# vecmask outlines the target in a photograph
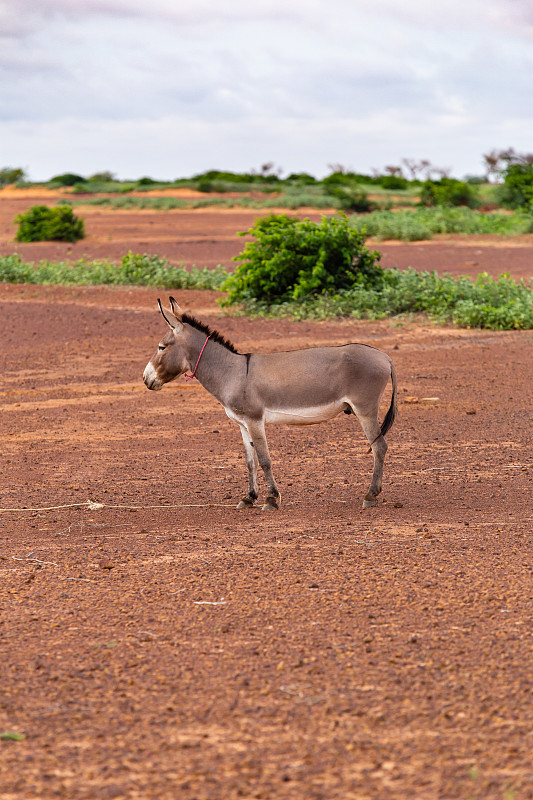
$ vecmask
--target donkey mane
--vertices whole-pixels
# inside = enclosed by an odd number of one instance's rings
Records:
[[[182,317],[182,322],[187,324],[202,332],[212,340],[220,344],[231,352],[239,355],[238,351],[233,344],[217,331],[211,328],[206,324],[198,320],[194,317],[188,314],[184,313]]]

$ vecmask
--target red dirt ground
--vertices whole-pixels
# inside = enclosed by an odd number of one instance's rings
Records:
[[[55,205],[60,194],[50,192],[39,195],[34,191],[24,193],[0,192],[0,255],[17,252],[26,260],[33,261],[44,259],[55,261],[85,257],[118,260],[130,249],[134,252],[153,254],[168,258],[172,263],[211,267],[221,264],[226,267],[232,267],[232,258],[241,252],[244,242],[235,233],[248,230],[261,212],[251,209],[213,209],[177,210],[168,212],[144,210],[113,210],[92,206],[79,207],[75,210],[85,219],[86,238],[75,244],[53,242],[37,243],[16,243],[14,239],[16,228],[14,221],[16,216],[37,203]],[[409,244],[397,242],[375,242],[369,239],[369,245],[382,253],[382,264],[387,267],[427,269],[459,275],[486,272],[495,277],[503,272],[510,272],[516,279],[533,276],[533,234],[508,239],[494,236],[439,236],[432,240]],[[318,221],[322,212],[308,209],[298,213]],[[190,192],[191,200],[199,193]]]
[[[0,483],[0,733],[21,733],[24,740],[0,739],[0,796],[2,800],[125,798],[136,800],[234,800],[238,798],[352,800],[522,800],[533,797],[532,469],[531,465],[533,332],[491,332],[439,327],[420,320],[400,325],[388,323],[259,321],[221,315],[211,292],[178,292],[182,305],[229,337],[243,352],[362,340],[393,354],[400,377],[400,416],[390,434],[383,497],[375,509],[360,508],[372,467],[363,436],[352,416],[308,428],[270,428],[269,441],[283,500],[280,512],[235,511],[247,481],[240,433],[198,383],[175,382],[157,394],[146,391],[140,376],[165,327],[156,310],[157,291],[141,289],[68,288],[0,285],[0,340],[2,344]],[[228,231],[248,226],[217,211]],[[209,237],[210,213],[190,215],[205,220]]]

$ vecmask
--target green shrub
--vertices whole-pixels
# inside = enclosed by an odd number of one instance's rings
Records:
[[[31,207],[27,212],[17,216],[16,220],[19,225],[15,240],[22,242],[31,242],[52,240],[74,242],[84,237],[84,223],[82,219],[75,216],[71,207],[63,205],[52,208],[42,205]]]
[[[57,186],[73,186],[79,183],[83,183],[85,180],[85,178],[79,175],[72,173],[63,173],[65,174],[57,175],[50,179],[49,184]]]
[[[533,211],[533,164],[527,163],[510,163],[504,171],[504,185],[498,188],[498,197],[499,201],[503,206],[514,209],[522,208],[527,211]]]
[[[344,211],[360,213],[371,212],[373,205],[369,199],[367,194],[362,188],[339,185],[339,184],[332,183],[327,186],[328,192],[332,197],[336,198],[338,207]]]
[[[398,175],[385,175],[379,177],[379,185],[385,189],[396,191],[400,191],[405,190],[409,187],[409,181],[405,178]]]
[[[428,180],[423,183],[420,196],[420,200],[423,205],[430,206],[440,205],[447,206],[463,206],[474,207],[478,205],[478,192],[474,186],[465,182],[450,178],[443,178],[439,181],[434,181]]]
[[[278,303],[290,299],[294,300],[351,287],[358,282],[378,282],[382,272],[378,264],[380,255],[364,246],[364,234],[349,227],[346,216],[331,218],[323,217],[321,223],[314,223],[307,219],[300,221],[285,215],[273,214],[258,220],[250,230],[239,235],[253,235],[256,241],[247,243],[241,254],[233,259],[240,264],[222,287],[228,292],[227,304],[249,300],[258,300],[270,303]]]
[[[312,175],[305,172],[299,173],[290,173],[284,181],[289,183],[293,182],[306,185],[313,185],[317,183],[317,179]]]
[[[21,168],[15,168],[8,167],[0,169],[0,187],[19,182],[24,180],[25,176],[25,171]]]

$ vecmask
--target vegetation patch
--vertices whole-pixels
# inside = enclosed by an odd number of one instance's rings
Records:
[[[495,280],[485,273],[474,279],[466,276],[455,279],[451,276],[413,270],[381,269],[379,265],[380,253],[367,249],[362,232],[354,237],[347,218],[331,219],[324,218],[319,225],[306,220],[302,222],[283,215],[273,215],[259,221],[246,233],[256,240],[248,243],[236,259],[240,264],[222,287],[228,294],[221,302],[224,306],[240,304],[245,313],[318,319],[336,316],[378,319],[401,314],[424,313],[438,321],[451,321],[461,326],[497,329],[516,329],[533,328],[533,285],[515,281],[506,273]]]
[[[130,252],[124,256],[119,264],[108,261],[90,261],[83,259],[73,262],[54,262],[42,261],[37,264],[25,262],[17,255],[0,257],[0,281],[11,283],[52,284],[61,285],[136,285],[166,288],[218,289],[227,278],[227,273],[220,267],[213,269],[186,268],[171,265],[168,261],[155,255],[135,254]]]
[[[440,206],[433,208],[419,208],[415,210],[404,209],[395,212],[389,211],[375,211],[370,214],[350,217],[350,224],[356,229],[371,237],[382,240],[393,239],[406,241],[427,240],[438,234],[458,234],[469,235],[476,234],[509,236],[533,233],[533,215],[523,212],[511,214],[499,211],[485,213],[465,207],[446,207]]]
[[[241,254],[233,260],[240,262],[235,271],[229,276],[223,287],[227,294],[226,305],[251,300],[273,303],[312,297],[318,294],[350,288],[359,283],[378,283],[382,272],[377,263],[380,254],[371,251],[364,245],[365,235],[350,227],[346,215],[330,218],[324,217],[318,225],[307,219],[301,221],[290,216],[272,214],[258,220],[250,230],[239,235],[253,235],[254,240],[247,243]]]
[[[522,162],[518,163],[509,163],[504,173],[504,184],[498,188],[498,198],[502,205],[509,208],[515,209],[519,208],[529,212],[533,212],[533,163],[529,162]]]
[[[484,273],[475,279],[466,276],[457,279],[436,273],[379,268],[379,280],[374,284],[367,280],[357,282],[350,289],[325,291],[294,299],[267,302],[261,295],[229,303],[226,295],[221,302],[251,316],[289,317],[296,319],[325,319],[335,317],[349,317],[361,319],[381,319],[420,312],[440,322],[452,322],[458,326],[497,329],[533,329],[533,282],[515,281],[505,273],[496,280]],[[221,267],[206,269],[176,267],[158,256],[134,254],[129,252],[118,265],[109,261],[43,262],[36,264],[23,262],[18,255],[0,257],[0,281],[10,283],[77,285],[137,285],[173,289],[199,289],[220,290],[232,276]]]
[[[504,330],[533,328],[533,282],[515,281],[506,273],[495,279],[484,273],[473,279],[468,276],[454,277],[426,271],[386,269],[382,271],[380,284],[376,287],[360,284],[351,289],[332,293],[324,293],[316,297],[273,304],[258,300],[249,300],[242,304],[243,313],[254,316],[287,317],[298,319],[325,319],[335,317],[347,317],[373,320],[419,313],[441,323],[451,322],[461,327]]]
[[[75,242],[84,238],[84,223],[82,219],[74,215],[72,208],[67,205],[58,206],[53,208],[43,205],[33,206],[26,212],[17,216],[18,229],[15,240],[22,242],[57,241]]]

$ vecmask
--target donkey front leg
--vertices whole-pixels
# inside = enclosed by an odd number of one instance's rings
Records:
[[[281,497],[279,492],[272,472],[271,461],[263,423],[248,423],[248,429],[259,464],[263,470],[267,486],[267,495],[262,510],[278,510],[281,501]]]
[[[242,436],[244,445],[246,463],[248,471],[249,483],[249,489],[248,494],[243,497],[237,506],[238,509],[250,508],[253,507],[258,497],[257,462],[257,455],[250,435],[245,427],[240,426]]]

